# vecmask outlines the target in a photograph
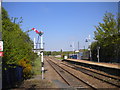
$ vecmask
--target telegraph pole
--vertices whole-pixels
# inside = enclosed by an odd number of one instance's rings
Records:
[[[79,50],[79,40],[78,42],[78,52]]]

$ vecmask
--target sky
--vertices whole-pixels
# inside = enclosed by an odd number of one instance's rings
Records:
[[[119,2],[119,0],[3,0],[1,1],[8,2]]]
[[[36,28],[38,31],[42,31],[44,32],[43,36],[45,45],[44,46],[45,50],[48,51],[60,51],[61,49],[64,51],[72,51],[73,49],[74,48],[69,46],[74,43],[75,50],[77,50],[78,48],[78,41],[79,43],[79,49],[84,49],[84,45],[86,49],[88,47],[88,43],[85,42],[85,39],[88,38],[89,34],[91,37],[91,42],[94,41],[94,31],[96,31],[95,27],[93,26],[97,26],[99,22],[103,22],[103,17],[106,12],[110,12],[115,15],[117,14],[118,10],[118,3],[116,2],[4,2],[3,1],[2,6],[8,11],[9,17],[21,17],[23,18],[23,22],[21,28],[24,32],[32,28]],[[28,33],[31,39],[33,40],[34,36],[37,40],[38,35],[33,31],[32,31]]]

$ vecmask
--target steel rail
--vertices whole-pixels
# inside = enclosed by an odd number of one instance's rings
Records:
[[[50,65],[60,76],[70,87],[70,83],[61,75],[51,63],[47,60],[46,60]]]
[[[95,90],[98,88],[96,87],[95,86],[90,84],[91,83],[86,82],[83,80],[79,78],[70,72],[65,69],[54,62],[50,60],[48,61],[50,61],[65,71],[71,75],[85,84]]]
[[[76,69],[76,68],[80,68],[80,67],[78,67],[74,65],[74,67],[71,66],[64,63],[61,63],[61,64],[65,65],[73,69],[80,71],[92,77],[96,78],[97,79],[101,80],[102,81],[106,82],[106,83],[108,83],[117,87],[120,88],[120,85],[118,85],[107,81],[92,75],[93,75],[89,74],[82,70]],[[90,72],[95,73],[107,77],[108,76],[97,72],[91,71],[84,68],[81,68]],[[113,78],[109,76],[108,77]],[[76,68],[75,67],[76,67]],[[113,79],[114,79],[114,78]]]

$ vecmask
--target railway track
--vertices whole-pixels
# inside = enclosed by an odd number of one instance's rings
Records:
[[[54,62],[50,60],[46,60],[51,66],[61,77],[69,86],[80,88],[87,88],[96,89],[96,87],[92,85],[91,84],[84,81],[77,77],[75,77],[77,76],[73,74],[63,68]]]
[[[73,69],[83,72],[83,73],[95,78],[110,84],[115,86],[119,88],[120,88],[120,78],[114,77],[113,77],[109,75],[104,74],[91,69],[83,67],[83,66],[76,65],[64,63],[60,63],[62,64]]]
[[[120,78],[112,77],[111,75],[107,75],[97,72],[97,69],[96,72],[93,70],[86,69],[86,67],[79,66],[71,64],[65,63],[62,62],[62,63],[58,61],[57,63],[55,58],[51,58],[49,57],[47,61],[54,69],[64,80],[69,86],[77,87],[86,88],[90,88],[94,89],[101,88],[101,87],[99,86],[103,86],[102,88],[117,88],[119,89],[120,88],[119,84],[120,82]],[[87,79],[85,81],[82,75],[83,74],[87,77],[89,78]],[[92,78],[93,81],[87,80],[90,78]],[[77,79],[75,80],[76,79],[72,80],[74,79],[70,79],[74,77],[75,78]],[[75,74],[74,71],[78,73]],[[96,84],[94,83],[93,82],[95,82],[96,80]],[[70,82],[74,82],[74,84],[72,83]],[[68,69],[72,68],[71,69],[71,70]],[[67,73],[67,74],[64,73],[68,72]],[[68,78],[69,76],[70,78]],[[78,83],[75,83],[76,82]]]

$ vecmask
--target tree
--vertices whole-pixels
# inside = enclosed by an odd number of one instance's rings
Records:
[[[101,51],[100,49],[102,55],[101,55],[103,59],[109,61],[116,60],[118,61],[120,54],[119,56],[120,52],[120,45],[119,47],[120,43],[120,24],[119,26],[120,22],[120,18],[119,13],[116,19],[113,17],[115,17],[112,13],[108,13],[106,12],[103,19],[103,23],[99,23],[99,26],[95,26],[96,30],[94,33],[95,35],[95,40],[97,40],[97,44],[96,44],[97,46],[94,45],[94,47],[100,46],[101,47]]]
[[[22,61],[25,60],[26,65],[27,63],[26,67],[26,69],[28,65],[30,68],[30,64],[32,67],[32,63],[37,56],[32,50],[33,44],[32,44],[33,42],[28,35],[25,35],[27,34],[23,32],[20,27],[20,23],[22,22],[20,18],[20,21],[14,22],[11,21],[7,13],[3,7],[2,10],[2,37],[4,44],[4,56],[2,62],[3,60],[3,66],[7,66],[9,64],[15,64],[19,65],[19,61],[20,63],[22,59]],[[20,64],[21,66],[24,64]],[[26,71],[28,70],[23,70]],[[4,68],[3,69],[4,71]]]

